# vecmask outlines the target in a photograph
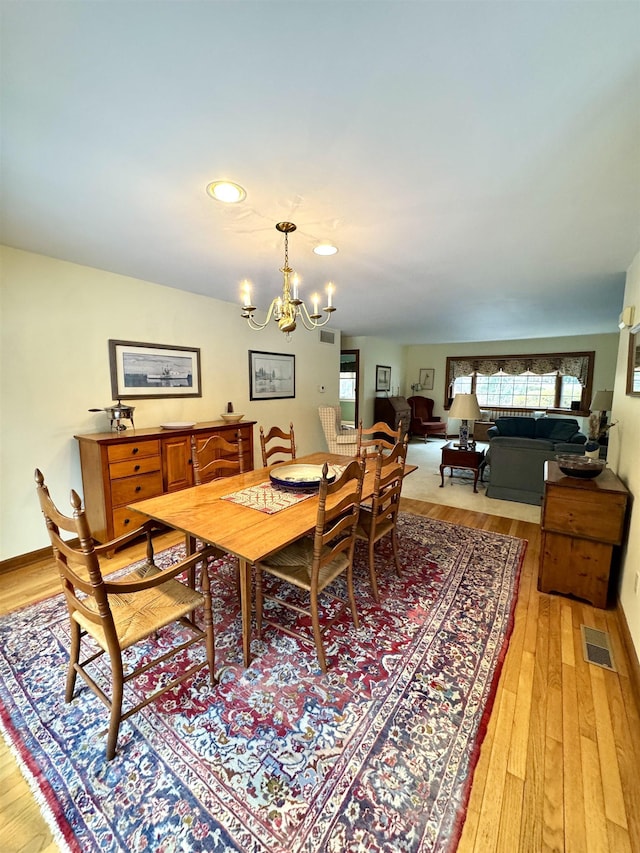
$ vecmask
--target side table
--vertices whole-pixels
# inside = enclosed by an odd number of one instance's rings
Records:
[[[453,476],[453,469],[461,469],[472,470],[474,473],[474,484],[473,491],[477,494],[477,488],[478,476],[483,483],[483,472],[484,468],[483,464],[485,452],[471,447],[464,449],[455,446],[454,442],[449,442],[442,447],[442,455],[440,467],[441,481],[441,487],[444,487],[444,471],[446,467],[450,468],[450,477]]]
[[[605,468],[596,479],[580,479],[563,475],[555,461],[546,461],[545,466],[545,488],[542,512],[542,539],[539,564],[538,589],[542,592],[569,595],[588,601],[597,608],[606,608],[609,598],[614,560],[614,550],[623,542],[625,517],[629,493],[625,486],[611,470]]]

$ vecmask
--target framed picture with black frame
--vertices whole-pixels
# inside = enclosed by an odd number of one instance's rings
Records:
[[[376,365],[376,386],[375,388],[376,392],[387,392],[391,390],[391,366]]]
[[[201,397],[200,349],[152,343],[135,342],[119,340],[108,340],[109,351],[112,393],[113,398],[118,400],[147,398],[154,399],[177,397]]]
[[[259,400],[295,398],[295,355],[257,351],[249,351],[250,400]]]

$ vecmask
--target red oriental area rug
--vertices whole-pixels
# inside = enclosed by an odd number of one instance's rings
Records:
[[[211,688],[205,673],[160,698],[122,724],[116,759],[105,761],[107,710],[84,685],[70,705],[64,704],[69,622],[61,595],[0,618],[0,690],[2,727],[63,851],[218,851],[228,853],[306,853],[454,851],[460,836],[473,773],[509,640],[525,541],[402,513],[399,522],[403,577],[396,577],[389,548],[382,548],[376,560],[382,601],[378,607],[370,595],[366,550],[359,542],[356,560],[356,586],[361,626],[357,632],[348,619],[337,623],[327,637],[328,675],[320,673],[314,649],[271,629],[252,644],[252,666],[242,668],[240,610],[229,585],[216,579],[234,570],[231,558],[211,566],[216,613],[218,684]],[[181,551],[179,546],[159,554],[158,564],[170,565]],[[108,664],[103,660],[101,678],[109,685]],[[150,681],[168,676],[166,672],[147,673]],[[153,642],[167,642],[162,631]]]

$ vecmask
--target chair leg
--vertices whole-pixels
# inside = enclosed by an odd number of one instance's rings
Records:
[[[196,538],[186,534],[185,541],[186,557],[196,554],[197,546]],[[195,589],[195,581],[196,577],[195,566],[193,566],[187,571],[188,584],[191,589]],[[193,619],[193,613],[189,617]]]
[[[347,577],[346,575],[348,595],[351,609],[353,622],[356,629],[359,629],[360,626],[355,597],[353,581],[353,571],[352,567],[353,559],[352,559],[347,571]]]
[[[258,638],[262,639],[263,606],[264,597],[263,590],[263,574],[260,568],[256,565],[255,570],[255,605],[256,631]]]
[[[398,545],[397,532],[395,528],[393,528],[391,534],[394,559],[397,575],[402,578],[402,573],[399,558]]]
[[[122,711],[123,691],[123,670],[121,654],[118,650],[117,656],[111,655],[112,678],[113,682],[112,689],[111,712],[107,743],[107,761],[112,760],[115,756]]]
[[[68,703],[72,701],[77,673],[75,666],[79,661],[81,642],[81,634],[80,625],[73,619],[70,620],[71,638],[71,644],[69,654],[69,664],[67,676],[65,696],[65,702]]]
[[[204,629],[206,637],[206,651],[209,668],[209,679],[212,686],[216,683],[215,668],[215,638],[212,613],[212,603],[210,589],[210,580],[208,570],[207,561],[205,558],[202,563],[201,582],[201,588],[204,599]]]
[[[319,619],[318,606],[318,594],[316,589],[312,589],[310,595],[310,606],[312,621],[313,632],[319,664],[323,673],[327,673],[327,666],[322,637]]]
[[[375,543],[372,539],[369,543],[369,570],[371,587],[373,596],[376,603],[380,603],[379,591],[378,590],[375,566],[375,553],[374,549]]]

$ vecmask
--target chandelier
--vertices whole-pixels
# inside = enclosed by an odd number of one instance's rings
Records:
[[[297,275],[289,265],[288,252],[288,235],[296,230],[296,224],[289,222],[280,222],[274,227],[280,232],[284,234],[285,242],[284,246],[285,250],[284,265],[280,270],[283,274],[282,294],[272,300],[264,322],[260,324],[254,317],[256,307],[251,304],[251,284],[247,281],[243,282],[243,303],[241,316],[247,320],[249,326],[255,330],[264,329],[273,317],[281,331],[288,335],[296,329],[298,319],[303,325],[309,331],[327,324],[336,308],[332,306],[333,284],[329,283],[327,287],[327,305],[321,310],[326,313],[325,319],[319,309],[319,294],[312,294],[313,314],[309,312],[298,292],[299,280]]]

